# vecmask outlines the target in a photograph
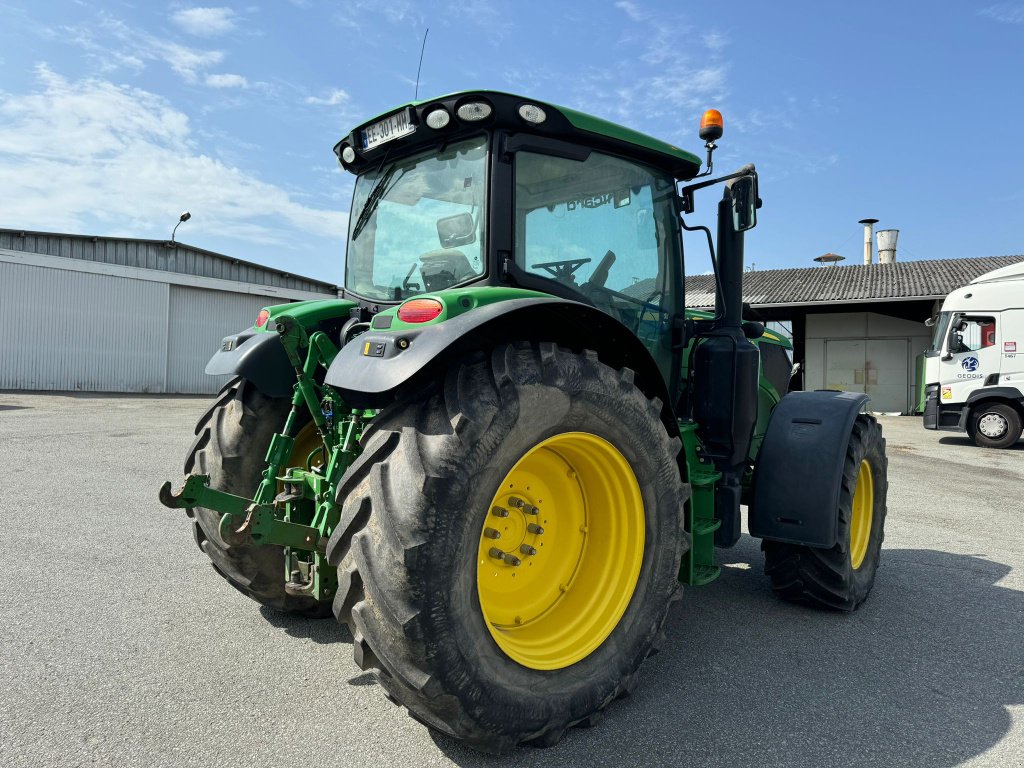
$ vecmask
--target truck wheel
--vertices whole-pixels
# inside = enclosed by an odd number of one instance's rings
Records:
[[[1020,414],[1011,406],[1004,403],[990,402],[977,407],[971,412],[968,422],[968,434],[978,446],[989,448],[1006,448],[1012,446],[1022,435],[1022,422]]]
[[[553,745],[571,725],[594,723],[602,710],[630,688],[638,668],[659,642],[670,602],[679,594],[678,568],[689,541],[683,529],[683,508],[689,493],[676,460],[681,444],[660,421],[661,402],[649,400],[633,382],[633,371],[606,367],[593,352],[576,354],[549,344],[504,345],[451,367],[439,383],[382,411],[364,435],[363,451],[337,489],[343,514],[327,548],[328,559],[340,569],[335,615],[352,630],[356,664],[374,673],[390,699],[407,707],[413,717],[484,752],[504,752],[521,743]]]
[[[855,420],[847,449],[838,508],[838,543],[830,550],[763,540],[762,547],[765,557],[765,570],[776,593],[786,600],[845,611],[855,610],[867,597],[873,585],[884,535],[887,487],[887,460],[881,427],[873,416],[859,415]]]
[[[210,487],[249,498],[256,492],[266,465],[265,456],[272,435],[284,426],[290,406],[290,399],[266,397],[247,379],[237,378],[228,383],[200,419],[195,430],[197,436],[186,458],[184,469],[186,475],[192,472],[210,475]],[[196,543],[208,555],[215,570],[239,591],[260,603],[278,610],[310,617],[325,617],[331,614],[329,601],[320,602],[310,596],[289,594],[285,590],[285,565],[283,548],[269,545],[227,545],[219,534],[220,514],[204,507],[186,510],[192,519]],[[302,464],[319,443],[319,435],[310,420],[299,432],[290,463]]]

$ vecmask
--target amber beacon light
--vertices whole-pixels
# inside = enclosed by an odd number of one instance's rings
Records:
[[[704,112],[700,122],[699,137],[706,142],[713,142],[720,138],[723,134],[723,116],[718,110],[710,109]]]

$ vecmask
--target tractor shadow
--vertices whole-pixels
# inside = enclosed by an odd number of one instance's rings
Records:
[[[259,610],[264,619],[271,625],[282,630],[290,637],[301,639],[308,639],[319,644],[352,643],[352,636],[347,627],[337,621],[331,616],[324,618],[314,619],[306,618],[273,609],[266,606],[260,606]]]
[[[967,447],[985,451],[993,450],[1008,451],[1020,451],[1024,452],[1024,440],[1019,440],[1014,445],[1001,449],[995,449],[981,448],[975,445],[974,441],[965,436],[945,436],[940,438],[938,442],[945,445],[951,445]]]
[[[763,574],[758,541],[745,536],[734,549],[718,552],[725,566],[721,579],[707,587],[690,589],[668,618],[666,650],[646,663],[634,695],[614,703],[596,729],[572,729],[558,746],[544,750],[523,748],[501,759],[475,753],[441,734],[432,734],[438,748],[459,765],[656,766],[917,766],[935,768],[958,765],[997,746],[1013,724],[1006,706],[1024,704],[1024,593],[998,584],[1012,569],[981,557],[915,549],[885,549],[873,594],[854,614],[829,613],[787,604],[774,597]],[[1004,765],[1015,759],[1007,755],[993,760]]]

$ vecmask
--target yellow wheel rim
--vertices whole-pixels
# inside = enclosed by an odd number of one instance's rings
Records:
[[[572,432],[553,436],[530,449],[505,477],[490,504],[478,547],[477,587],[482,613],[492,636],[506,656],[531,669],[548,670],[563,668],[582,660],[601,645],[620,621],[634,593],[642,564],[645,539],[645,513],[639,486],[630,464],[610,442],[589,433]]]
[[[873,483],[873,476],[870,464],[865,458],[860,465],[854,493],[852,517],[850,531],[850,555],[852,568],[856,570],[861,566],[865,558],[870,540],[872,525],[874,500]]]

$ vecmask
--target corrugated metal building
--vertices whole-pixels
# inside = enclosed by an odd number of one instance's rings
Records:
[[[178,243],[0,229],[0,348],[0,390],[70,390],[104,392],[211,393],[219,389],[226,377],[207,376],[202,370],[223,337],[252,324],[261,306],[297,300],[337,297],[337,286]]]
[[[1020,255],[752,271],[743,274],[743,299],[751,306],[750,318],[788,323],[792,330],[795,361],[803,364],[802,389],[811,390],[825,388],[864,392],[870,396],[873,409],[884,412],[913,413],[922,409],[922,352],[930,345],[933,332],[923,322],[935,314],[947,294],[985,273],[1024,260]],[[699,275],[686,278],[686,305],[704,310],[715,305],[714,275]]]

